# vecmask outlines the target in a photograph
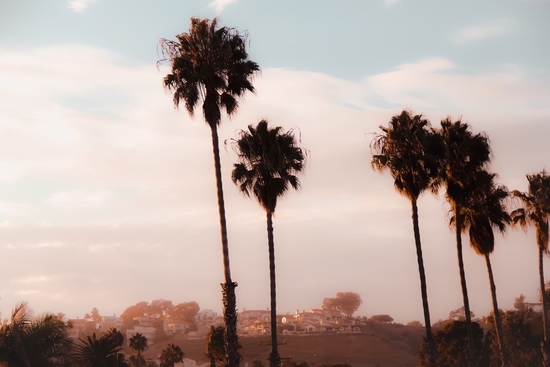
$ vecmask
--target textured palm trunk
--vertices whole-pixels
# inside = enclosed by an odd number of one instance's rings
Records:
[[[435,345],[432,334],[427,292],[427,285],[423,260],[419,226],[417,202],[415,198],[411,200],[412,206],[412,214],[413,226],[415,241],[421,288],[421,292],[426,333],[424,344],[427,361],[427,365],[430,367],[435,367],[436,354]]]
[[[267,215],[267,222],[268,244],[269,259],[270,281],[270,290],[271,312],[271,352],[269,357],[270,363],[270,367],[278,367],[280,364],[280,357],[278,352],[277,329],[276,306],[276,295],[275,262],[274,242],[273,229],[272,214],[268,210]]]
[[[546,299],[544,289],[544,280],[543,257],[544,252],[543,250],[543,246],[538,245],[539,253],[539,277],[542,306],[543,335],[543,340],[541,344],[541,349],[543,356],[543,367],[550,367],[550,362],[548,354],[548,330],[547,332],[548,325],[547,314],[548,312]]]
[[[472,367],[476,365],[476,361],[474,343],[473,333],[470,310],[468,293],[467,289],[462,250],[462,241],[461,234],[463,219],[458,205],[455,205],[456,234],[457,249],[457,253],[460,277],[465,313],[468,342],[468,357],[469,363]]]
[[[226,348],[228,364],[229,367],[238,367],[240,364],[239,344],[237,332],[237,323],[236,302],[235,289],[237,283],[232,282],[231,278],[227,232],[223,191],[219,146],[219,140],[216,126],[211,124],[212,139],[217,193],[221,235],[223,259],[225,282],[222,286],[223,310],[226,329]]]
[[[496,292],[496,286],[494,280],[492,268],[490,260],[489,254],[484,254],[485,257],[489,278],[492,300],[495,327],[497,339],[501,356],[502,366],[505,367],[509,367],[509,363],[508,352],[505,345],[503,337],[502,324],[500,313],[498,307]]]

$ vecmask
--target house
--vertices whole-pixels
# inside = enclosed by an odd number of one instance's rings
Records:
[[[69,319],[68,321],[72,326],[72,328],[69,328],[68,331],[69,336],[75,340],[80,338],[83,337],[83,333],[87,330],[86,329],[90,327],[93,322],[90,322],[84,319]]]
[[[542,307],[542,303],[536,303],[528,302],[524,302],[525,307],[531,309],[536,312],[541,312],[541,314],[543,310]]]
[[[253,319],[263,321],[269,321],[271,318],[271,314],[269,310],[248,310],[244,309],[240,314],[239,312],[238,318],[241,320],[246,320]]]
[[[315,325],[307,323],[304,323],[300,325],[301,331],[307,333],[312,333],[318,331],[318,327]]]
[[[270,329],[269,324],[271,319],[269,310],[248,310],[244,309],[238,316],[238,324],[237,326],[238,332],[245,333],[258,334],[265,333]]]
[[[128,329],[126,332],[126,339],[129,346],[129,341],[132,337],[138,333],[142,334],[147,339],[148,343],[149,344],[153,344],[153,341],[156,334],[156,329],[153,327],[136,325],[133,329]]]
[[[195,317],[195,321],[197,325],[204,325],[209,326],[214,324],[218,317],[217,313],[210,309],[204,309],[206,310],[201,310]]]
[[[120,331],[122,327],[123,323],[123,319],[121,317],[111,316],[102,316],[101,319],[102,319],[100,323],[99,324],[99,331],[102,332],[106,332],[112,328],[114,328]]]
[[[185,321],[165,320],[163,326],[165,333],[170,334],[184,333],[185,331],[189,330],[191,324]]]

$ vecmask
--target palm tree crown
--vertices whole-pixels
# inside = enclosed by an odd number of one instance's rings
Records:
[[[122,352],[121,354],[124,337],[120,332],[115,329],[111,329],[108,333],[99,338],[93,332],[92,336],[88,336],[84,339],[80,339],[80,344],[75,345],[77,359],[81,362],[82,366],[89,367],[114,367],[124,365],[124,356]]]
[[[237,184],[241,192],[247,196],[254,195],[262,207],[269,213],[274,214],[277,203],[277,199],[287,193],[290,187],[297,189],[301,186],[297,176],[304,168],[305,151],[298,146],[292,130],[284,132],[280,126],[269,129],[267,121],[261,120],[256,127],[248,126],[248,131],[242,131],[238,140],[234,141],[234,147],[240,162],[234,165],[232,176],[233,181]]]
[[[400,115],[393,116],[388,127],[379,126],[385,134],[375,135],[372,146],[378,154],[374,154],[371,164],[373,168],[379,171],[389,169],[394,180],[394,184],[397,191],[410,199],[417,199],[423,191],[430,188],[437,192],[438,177],[441,165],[441,157],[444,153],[444,147],[441,137],[432,130],[429,122],[420,115],[413,116],[409,111],[404,110]]]
[[[508,190],[505,186],[497,185],[494,181],[496,174],[489,173],[486,171],[481,171],[476,174],[475,183],[475,187],[465,206],[462,210],[463,214],[463,223],[462,232],[468,230],[471,246],[477,254],[484,255],[492,253],[494,249],[494,237],[493,228],[497,229],[503,234],[506,230],[507,225],[511,223],[511,218],[506,209],[504,202],[509,196]]]
[[[129,346],[130,348],[135,350],[138,354],[139,356],[147,347],[147,338],[143,335],[141,333],[137,333],[129,339]]]
[[[441,132],[446,146],[445,165],[444,174],[443,178],[447,187],[446,194],[448,199],[452,206],[458,205],[462,207],[467,205],[467,201],[476,187],[476,183],[473,180],[474,174],[484,169],[490,163],[491,157],[491,153],[488,137],[482,133],[474,134],[470,131],[470,126],[460,120],[453,122],[448,118],[441,122]]]
[[[9,320],[5,319],[0,326],[0,365],[13,366],[72,366],[73,352],[73,343],[68,333],[70,326],[53,314],[46,314],[36,317],[32,317],[32,312],[24,302],[15,307]]]
[[[170,59],[172,70],[164,79],[164,87],[174,92],[173,99],[176,108],[183,99],[189,115],[193,115],[197,104],[202,100],[202,108],[205,120],[212,128],[220,124],[222,106],[230,116],[237,111],[238,105],[236,97],[240,97],[247,91],[253,92],[254,88],[251,82],[254,73],[259,71],[259,65],[249,60],[246,50],[246,36],[239,33],[236,29],[224,27],[218,28],[217,19],[211,21],[207,19],[191,18],[191,26],[189,32],[176,35],[177,41],[162,39],[160,43],[163,54]]]
[[[526,175],[529,183],[528,193],[524,193],[517,190],[513,190],[513,195],[522,201],[523,207],[512,212],[513,222],[515,225],[519,225],[525,230],[528,225],[533,225],[536,229],[536,234],[537,244],[544,252],[548,252],[549,232],[548,218],[550,217],[550,177],[544,170],[540,173],[531,175]]]

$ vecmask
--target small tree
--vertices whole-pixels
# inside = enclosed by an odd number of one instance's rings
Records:
[[[224,342],[225,328],[222,326],[215,327],[211,326],[210,332],[207,334],[205,349],[205,353],[208,358],[210,362],[210,367],[215,367],[218,362],[225,367],[227,361]]]
[[[102,317],[101,317],[97,308],[95,307],[94,307],[91,312],[90,316],[92,320],[96,323],[98,323],[102,321]]]
[[[449,320],[460,321],[465,321],[466,319],[465,307],[463,306],[459,308],[451,311],[450,310],[449,316]],[[475,318],[475,314],[471,311],[470,312],[470,318]]]
[[[326,310],[337,310],[344,314],[349,318],[352,317],[353,313],[359,308],[362,303],[361,297],[358,293],[350,292],[338,292],[335,298],[326,298],[323,300],[323,304],[322,308]]]
[[[385,314],[381,314],[379,315],[374,315],[368,319],[370,320],[368,321],[387,323],[389,323],[395,320],[390,316]]]
[[[441,330],[436,331],[433,335],[435,342],[437,354],[436,355],[435,365],[441,367],[465,367],[470,366],[469,361],[469,344],[465,321],[448,321]],[[483,351],[483,330],[475,321],[472,325],[474,340],[474,350],[476,356],[480,356]],[[425,356],[424,344],[423,343],[418,353],[421,367],[427,367],[427,362]]]

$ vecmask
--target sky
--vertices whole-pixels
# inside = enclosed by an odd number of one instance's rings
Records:
[[[222,143],[236,137],[240,130],[263,119],[296,132],[309,153],[300,191],[290,193],[278,203],[274,223],[276,254],[278,314],[321,307],[323,299],[339,292],[358,292],[363,302],[356,315],[390,314],[397,322],[424,321],[409,201],[396,192],[390,175],[370,169],[372,135],[404,109],[426,116],[436,128],[446,116],[467,122],[475,133],[484,132],[490,137],[493,159],[490,168],[508,188],[527,191],[526,175],[550,168],[550,94],[549,1],[505,0],[494,1],[332,0],[269,1],[253,0],[4,0],[0,1],[0,271],[0,312],[7,317],[16,303],[27,300],[35,312],[63,312],[69,317],[82,317],[96,306],[102,315],[118,315],[136,302],[167,298],[175,303],[194,301],[221,314],[222,259],[210,133],[199,111],[193,118],[174,107],[170,93],[162,88],[162,78],[170,71],[167,65],[158,66],[158,41],[188,31],[191,17],[209,18],[247,34],[250,59],[260,64],[261,72],[254,77],[255,94],[246,94],[235,117],[224,116],[218,133]],[[241,195],[229,177],[237,156],[228,143],[220,147],[233,281],[237,281],[237,309],[267,309],[269,305],[269,277],[265,213],[255,201]],[[432,321],[445,318],[462,303],[454,236],[448,225],[450,214],[444,196],[426,193],[419,200],[420,226]],[[492,258],[500,308],[509,310],[521,292],[532,302],[538,301],[538,266],[534,230],[509,229],[505,236],[498,235]],[[474,253],[464,235],[464,259],[472,312],[481,317],[492,311],[485,259]],[[548,258],[544,269],[550,278]]]

